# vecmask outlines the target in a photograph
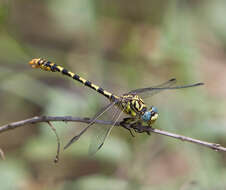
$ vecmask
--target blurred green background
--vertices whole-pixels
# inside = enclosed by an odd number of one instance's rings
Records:
[[[204,82],[205,86],[200,87],[161,93],[149,100],[149,105],[154,105],[158,108],[160,116],[154,127],[194,138],[226,145],[226,122],[225,118],[226,94],[226,1],[198,0],[123,0],[96,1],[90,0],[44,0],[26,0],[14,1],[0,0],[0,125],[28,118],[37,115],[91,117],[105,105],[109,102],[97,93],[57,73],[50,73],[32,69],[28,64],[31,58],[42,57],[55,62],[71,70],[108,90],[120,95],[133,89],[155,85],[175,77],[180,85],[198,82]],[[146,190],[150,189],[163,190],[167,189],[194,190],[226,189],[226,153],[216,152],[207,148],[154,134],[150,136],[139,134],[133,139],[126,130],[115,128],[101,150],[94,156],[88,156],[88,147],[92,130],[66,151],[61,152],[60,161],[57,165],[53,163],[56,151],[56,140],[53,133],[46,124],[26,126],[0,134],[0,148],[5,152],[6,160],[0,160],[0,190],[51,190],[69,190],[73,189],[86,190],[116,189],[120,190],[131,189]],[[56,122],[54,124],[60,136],[62,144],[66,144],[70,138],[84,128],[85,124]]]

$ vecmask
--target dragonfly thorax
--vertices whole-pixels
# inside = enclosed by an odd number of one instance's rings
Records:
[[[137,95],[129,94],[128,95],[124,95],[121,97],[120,103],[120,107],[124,112],[125,113],[133,117],[135,117],[142,120],[147,123],[150,124],[154,123],[155,119],[156,121],[158,117],[158,113],[157,110],[153,105],[149,110],[143,100],[138,96]]]
[[[125,113],[133,117],[135,117],[149,124],[149,125],[154,123],[157,120],[158,116],[158,112],[156,107],[152,106],[151,106],[149,110],[146,105],[142,99],[139,96],[131,94],[127,94],[129,95],[123,95],[121,98],[120,103],[120,107],[124,112]]]

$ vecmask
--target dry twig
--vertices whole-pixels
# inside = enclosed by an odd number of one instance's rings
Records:
[[[54,126],[48,121],[49,122],[47,122],[50,127],[55,134],[57,142],[57,151],[54,161],[56,164],[59,160],[60,148],[60,139]]]
[[[0,159],[1,157],[4,161],[5,160],[5,156],[3,151],[0,147]]]
[[[68,122],[79,122],[88,123],[92,120],[89,118],[83,118],[67,116],[63,117],[39,116],[41,117],[37,116],[28,119],[15,122],[1,126],[0,127],[0,133],[6,132],[6,131],[17,128],[17,127],[21,127],[25,125],[38,123],[43,122],[61,121]],[[145,132],[149,132],[158,134],[170,137],[184,141],[185,141],[201,145],[212,149],[218,151],[222,151],[226,152],[226,148],[220,145],[221,144],[212,143],[184,136],[177,134],[172,133],[165,131],[153,128],[148,128],[144,126],[138,126]],[[96,119],[95,123],[106,125],[112,125],[114,122],[109,121],[97,120]],[[117,121],[116,126],[120,126],[120,122],[118,122]]]

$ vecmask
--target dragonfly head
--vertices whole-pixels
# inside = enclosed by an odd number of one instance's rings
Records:
[[[152,106],[151,107],[151,108],[145,112],[144,113],[142,116],[142,120],[149,123],[150,124],[152,124],[157,120],[158,116],[158,111],[156,107]]]

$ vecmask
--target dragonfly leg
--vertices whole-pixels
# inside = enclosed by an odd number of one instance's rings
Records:
[[[146,131],[147,135],[151,135],[150,132],[151,131]]]
[[[135,136],[132,132],[131,130],[130,123],[135,119],[133,118],[127,117],[129,118],[124,118],[123,121],[120,122],[120,125],[124,128],[129,131],[132,137],[136,137]]]
[[[122,122],[126,124],[130,124],[134,122],[135,120],[136,122],[136,118],[130,117],[126,117],[128,118],[124,118]]]
[[[135,136],[132,131],[130,127],[125,124],[126,123],[121,122],[120,125],[125,129],[129,131],[132,137],[136,137]]]
[[[150,130],[148,129],[152,126],[146,126],[142,125],[142,122],[140,121],[138,121],[134,123],[129,126],[135,130],[135,132],[140,133],[144,133],[144,132],[148,134],[149,136],[150,134]]]

